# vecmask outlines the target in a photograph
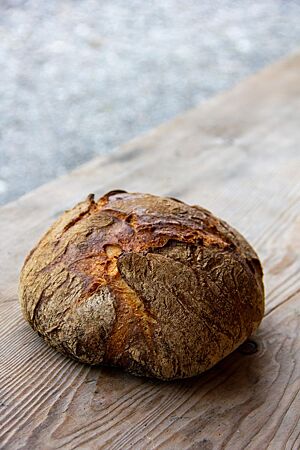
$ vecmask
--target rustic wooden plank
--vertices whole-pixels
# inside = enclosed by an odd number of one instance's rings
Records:
[[[120,449],[134,448],[141,449],[298,449],[300,445],[300,341],[299,337],[300,321],[300,222],[300,161],[299,154],[300,132],[300,54],[296,54],[238,85],[233,91],[224,94],[127,144],[110,156],[99,157],[68,175],[42,187],[13,203],[0,208],[0,250],[1,260],[0,283],[0,446],[6,449],[99,448]],[[255,339],[259,351],[248,356],[240,349],[202,376],[191,380],[164,382],[130,376],[113,369],[91,368],[66,359],[46,346],[22,319],[17,302],[17,285],[20,266],[28,250],[59,213],[92,192],[99,194],[114,188],[148,192],[179,197],[186,201],[203,205],[235,226],[253,243],[263,260],[267,295],[267,313]]]

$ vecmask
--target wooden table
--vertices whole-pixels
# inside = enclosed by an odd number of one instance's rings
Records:
[[[300,232],[299,228],[300,156],[300,54],[296,54],[249,79],[232,90],[134,140],[108,156],[99,157],[63,178],[54,181],[0,209],[0,359],[0,443],[4,449],[145,449],[273,449],[300,449],[300,338]],[[172,382],[149,380],[128,375],[114,369],[91,368],[72,361],[48,348],[21,317],[17,297],[18,274],[24,257],[39,237],[62,211],[93,192],[99,195],[114,188],[155,193],[178,197],[188,202],[201,204],[226,220],[241,231],[256,248],[263,262],[267,297],[266,315],[254,340],[258,347],[258,352],[249,355],[246,347],[241,349],[198,378]]]

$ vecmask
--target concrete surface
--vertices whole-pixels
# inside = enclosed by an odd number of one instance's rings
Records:
[[[68,171],[98,154],[111,151],[115,146],[195,105],[216,93],[230,87],[247,75],[296,49],[300,43],[300,2],[285,0],[237,1],[184,0],[123,1],[117,0],[48,0],[0,0],[0,204],[9,201],[43,183]]]

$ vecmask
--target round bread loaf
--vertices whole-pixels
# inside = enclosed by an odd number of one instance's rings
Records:
[[[175,199],[121,191],[111,191],[96,202],[93,195],[66,212],[58,219],[28,256],[22,269],[19,292],[23,314],[30,324],[52,347],[84,363],[116,366],[134,374],[169,379],[195,376],[208,369],[235,349],[256,330],[264,315],[264,295],[261,265],[255,252],[243,237],[226,223],[199,206],[190,206]]]

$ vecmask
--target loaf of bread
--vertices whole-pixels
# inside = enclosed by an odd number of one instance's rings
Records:
[[[175,199],[113,190],[95,202],[93,194],[59,218],[26,258],[21,274],[19,293],[24,316],[33,328],[53,347],[63,353],[84,363],[116,366],[134,374],[167,379],[183,378],[197,375],[211,367],[239,346],[256,330],[264,315],[264,294],[261,265],[255,252],[243,237],[226,223],[199,206],[190,206]]]

